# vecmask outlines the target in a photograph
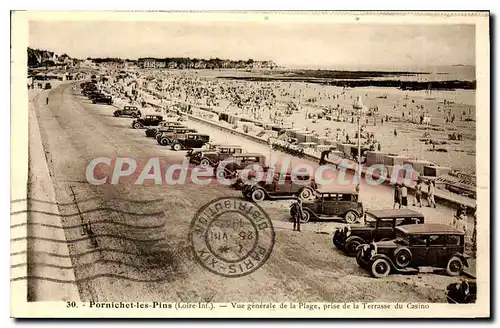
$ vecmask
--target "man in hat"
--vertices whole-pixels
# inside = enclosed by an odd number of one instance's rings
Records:
[[[401,200],[400,207],[403,206],[407,208],[408,206],[408,191],[406,185],[403,183],[401,186]]]
[[[417,182],[417,184],[415,188],[415,199],[413,203],[413,207],[414,205],[415,207],[418,202],[419,207],[422,207],[422,203],[421,199],[422,195],[422,180],[418,179]]]
[[[401,186],[400,183],[397,183],[395,188],[394,195],[394,200],[393,209],[397,207],[395,206],[398,205],[398,208],[401,208],[402,196]]]
[[[300,232],[300,221],[303,217],[302,199],[299,197],[297,197],[296,202],[292,204],[292,210],[294,223],[293,226],[293,230],[296,231]]]

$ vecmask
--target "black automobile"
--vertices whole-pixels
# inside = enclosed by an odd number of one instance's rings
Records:
[[[148,128],[146,131],[146,136],[149,137],[156,137],[157,133],[164,128],[168,128],[167,129],[174,126],[179,126],[186,127],[179,122],[178,121],[164,120],[162,121],[161,121],[157,127]]]
[[[126,116],[130,116],[136,118],[140,117],[141,115],[141,111],[135,106],[124,106],[122,110],[117,110],[112,114],[116,117]]]
[[[400,226],[396,228],[396,236],[394,240],[374,242],[360,246],[356,259],[359,266],[370,272],[373,277],[380,278],[387,276],[392,272],[403,273],[418,273],[423,268],[434,271],[444,271],[451,276],[458,276],[463,272],[464,266],[468,267],[468,257],[465,253],[465,232],[445,224],[431,224],[425,223]]]
[[[132,126],[134,129],[138,129],[142,128],[146,126],[158,126],[163,119],[164,118],[160,115],[147,115],[145,116],[137,119],[132,122]]]
[[[181,138],[183,138],[185,134],[192,133],[197,133],[197,130],[185,127],[175,127],[168,131],[164,131],[159,133],[159,138],[156,138],[158,143],[163,146],[167,146],[171,144],[174,140]]]
[[[302,222],[307,223],[310,219],[321,220],[329,220],[340,217],[344,219],[346,223],[352,224],[358,221],[363,214],[363,206],[359,199],[359,195],[356,191],[346,192],[348,191],[338,192],[330,191],[332,192],[320,192],[316,193],[315,198],[304,202],[303,204],[304,214]]]
[[[416,211],[408,209],[388,209],[384,210],[376,210],[366,211],[363,224],[350,224],[336,229],[333,235],[333,243],[336,248],[343,251],[349,256],[356,256],[358,246],[375,241],[382,241],[394,239],[396,234],[396,227],[411,224],[420,224],[424,223],[424,216],[420,213]]]
[[[189,149],[200,148],[210,141],[210,136],[205,134],[193,133],[188,133],[181,138],[174,140],[171,144],[171,148],[176,151],[184,149]]]
[[[92,103],[96,104],[101,103],[111,105],[113,102],[113,100],[111,96],[101,95],[102,96],[98,96],[92,99]]]

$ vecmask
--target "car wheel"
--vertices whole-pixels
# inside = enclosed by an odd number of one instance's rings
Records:
[[[200,162],[200,165],[206,167],[210,166],[210,162],[207,158],[203,158]]]
[[[137,123],[134,123],[133,127],[136,129],[140,129],[142,126],[139,122],[135,122]]]
[[[452,256],[449,260],[447,264],[446,271],[448,275],[453,276],[457,276],[461,274],[464,266],[462,261],[459,257],[455,256]]]
[[[163,146],[167,146],[170,142],[169,142],[168,138],[161,138],[160,140],[160,144]]]
[[[313,194],[312,190],[308,188],[303,188],[305,189],[302,189],[299,195],[299,197],[303,200],[310,200],[312,198]]]
[[[361,246],[361,243],[360,242],[356,240],[351,240],[353,241],[348,241],[344,246],[345,251],[348,256],[352,256],[351,257],[356,255],[358,251],[357,249],[360,244]]]
[[[301,223],[305,223],[309,222],[310,218],[310,213],[307,211],[303,211],[303,215],[300,221]]]
[[[390,272],[391,268],[390,264],[387,260],[383,258],[378,258],[380,259],[377,259],[371,263],[371,273],[373,277],[378,278],[386,277]]]
[[[333,236],[333,244],[337,249],[341,249],[343,248],[343,244],[340,242],[339,237],[339,233],[340,232],[336,231]]]
[[[345,214],[344,218],[347,224],[352,224],[356,222],[357,222],[358,218],[358,214],[356,212],[352,211],[349,211]]]
[[[131,115],[135,118],[137,118],[138,117],[137,113],[134,113]]]
[[[394,253],[395,262],[398,267],[403,268],[407,267],[411,262],[412,256],[411,252],[408,248],[404,247],[400,248],[398,248]]]
[[[173,150],[177,151],[181,150],[182,146],[178,143],[175,143],[172,147]]]
[[[252,191],[251,195],[250,195],[252,200],[255,202],[263,201],[265,198],[265,192],[261,189],[260,188]]]
[[[120,116],[119,112],[114,112],[114,114],[112,114],[116,117],[119,117]]]

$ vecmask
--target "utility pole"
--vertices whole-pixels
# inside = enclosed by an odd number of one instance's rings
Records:
[[[356,110],[357,120],[358,139],[357,141],[358,155],[357,176],[357,182],[356,189],[359,194],[359,192],[360,187],[362,174],[361,157],[361,123],[360,125],[361,116],[363,108],[363,105],[361,101],[361,97],[357,96],[356,100],[353,105],[353,109]]]

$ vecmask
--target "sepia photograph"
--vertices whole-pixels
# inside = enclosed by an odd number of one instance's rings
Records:
[[[12,317],[488,317],[490,313],[490,167],[489,12],[407,12],[403,13],[351,12],[12,12],[11,261]]]

